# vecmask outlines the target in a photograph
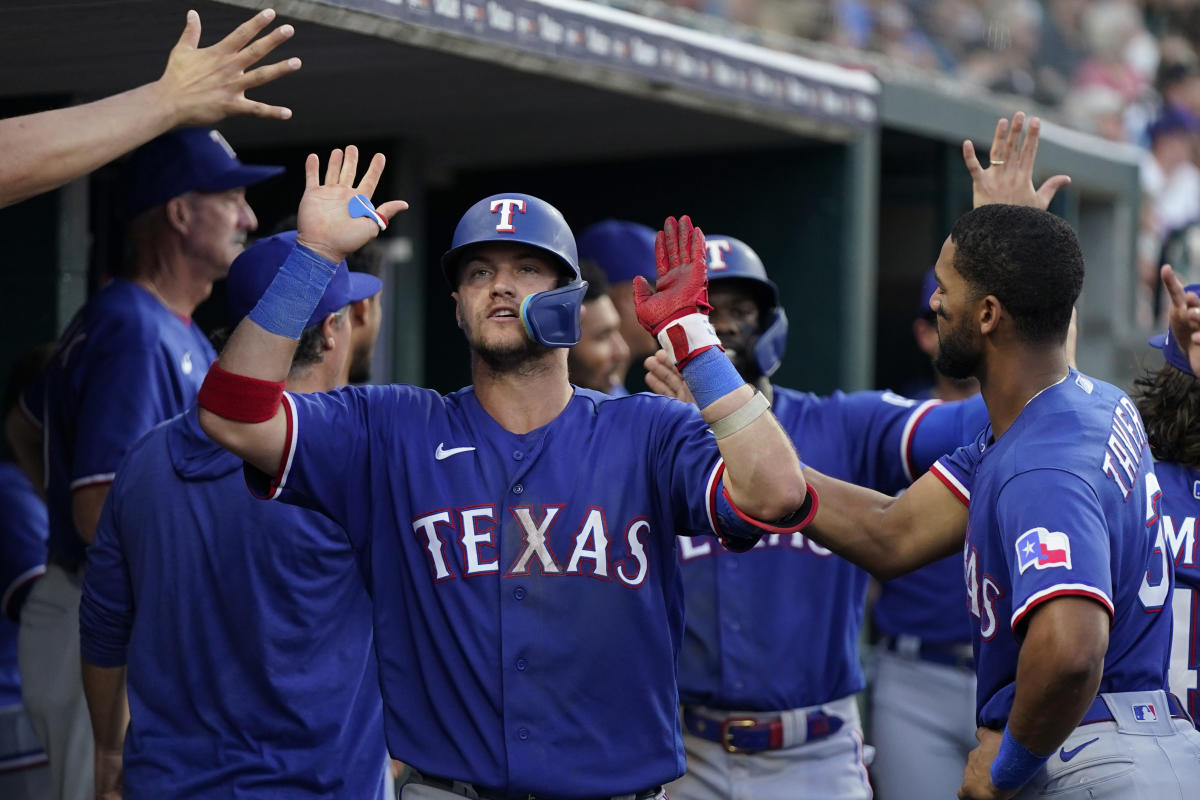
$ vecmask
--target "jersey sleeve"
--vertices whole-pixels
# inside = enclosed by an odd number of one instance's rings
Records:
[[[841,418],[835,422],[847,435],[846,445],[854,459],[854,474],[852,482],[873,487],[886,493],[893,493],[909,485],[915,477],[909,465],[913,438],[927,415],[941,403],[935,400],[920,402],[889,392],[869,391],[834,396],[842,401],[837,405]]]
[[[928,470],[939,480],[966,506],[970,507],[971,487],[977,461],[976,454],[979,450],[978,439],[976,442],[960,447],[953,452],[940,458]]]
[[[1100,502],[1089,485],[1081,478],[1064,470],[1038,469],[1018,474],[1005,484],[996,501],[995,514],[1005,553],[1013,595],[1011,627],[1015,633],[1027,615],[1041,603],[1066,595],[1084,596],[1096,600],[1113,614],[1109,533]]]
[[[81,658],[96,666],[109,668],[123,666],[126,662],[126,651],[130,640],[133,621],[133,596],[129,573],[119,529],[120,487],[118,483],[105,504],[97,529],[94,543],[88,548],[87,561],[79,609]]]
[[[364,514],[370,481],[372,415],[369,396],[373,389],[381,390],[387,387],[351,387],[334,392],[309,394],[285,393],[283,399],[287,437],[280,464],[275,474],[268,476],[247,464],[245,471],[247,484],[253,494],[261,499],[276,499],[318,511],[336,522],[349,532],[364,532],[370,527],[354,516]]]
[[[70,472],[71,490],[91,485],[111,483],[124,454],[133,443],[151,428],[174,414],[168,393],[171,382],[168,366],[161,357],[142,348],[106,354],[88,366],[88,375],[80,395],[74,454]]]
[[[724,465],[714,438],[695,405],[678,402],[664,402],[655,421],[653,447],[648,449],[652,462],[649,466],[651,473],[660,476],[665,501],[676,522],[675,530],[682,535],[721,535],[716,518],[716,499],[721,488],[721,476]]]
[[[904,444],[904,465],[910,480],[914,480],[930,468],[941,456],[952,453],[963,445],[973,441],[988,422],[987,409],[980,394],[966,400],[939,404],[930,407],[914,424],[912,433]]]

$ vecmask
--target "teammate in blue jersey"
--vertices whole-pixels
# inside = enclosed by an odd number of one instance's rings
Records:
[[[97,791],[141,797],[305,797],[380,798],[384,775],[382,707],[372,647],[370,601],[362,583],[350,537],[326,516],[300,507],[258,502],[245,491],[241,460],[209,440],[199,428],[195,407],[140,438],[122,464],[89,555],[80,610],[84,683],[97,744]],[[349,304],[378,294],[381,282],[369,275],[348,272],[343,264],[308,320],[286,382],[290,392],[327,391],[337,387],[352,349]],[[230,325],[235,325],[251,310],[295,244],[295,233],[282,233],[257,242],[234,261],[227,284]],[[205,613],[195,614],[197,598],[205,599]]]
[[[18,663],[18,623],[30,590],[45,572],[45,545],[48,524],[45,505],[28,478],[14,461],[0,459],[0,796],[8,800],[40,800],[51,791],[47,756],[30,722],[23,704]],[[44,367],[53,351],[53,343],[39,346],[18,360],[11,372],[4,393],[2,410],[5,416],[16,407],[19,395]]]
[[[670,797],[691,800],[740,796],[759,798],[871,798],[855,694],[865,688],[858,649],[868,575],[799,533],[789,536],[769,535],[745,555],[728,553],[709,537],[680,538],[678,544],[688,614],[678,676],[689,771],[669,787]],[[772,409],[786,432],[804,449],[806,463],[824,473],[890,493],[903,489],[938,457],[971,438],[987,422],[982,402],[949,405],[905,399],[890,392],[861,392],[820,397],[775,385],[770,380],[784,353],[788,325],[777,290],[756,253],[738,238],[714,235],[707,238],[712,326],[742,377],[772,399]],[[664,362],[648,360],[647,383],[656,391],[690,401],[678,374]]]
[[[764,531],[792,532],[813,510],[794,451],[763,400],[735,374],[703,314],[707,309],[703,235],[686,220],[668,219],[658,242],[658,289],[635,282],[639,318],[673,351],[703,410],[649,394],[613,399],[568,384],[566,349],[578,339],[578,307],[583,295],[573,235],[559,212],[540,199],[518,193],[496,194],[469,208],[442,262],[472,354],[473,386],[446,396],[408,386],[350,388],[327,394],[283,394],[277,383],[293,348],[297,324],[321,290],[329,262],[370,239],[403,204],[366,205],[383,167],[377,155],[356,189],[357,150],[334,151],[321,186],[316,156],[309,156],[299,216],[300,244],[254,312],[238,327],[202,389],[200,422],[208,434],[261,471],[268,494],[289,490],[341,523],[352,539],[373,597],[387,740],[392,754],[419,770],[421,784],[405,787],[405,797],[655,798],[684,768],[674,673],[684,617],[673,535],[720,532],[733,547],[750,547]]]
[[[1073,304],[1082,286],[1083,259],[1073,230],[1044,210],[987,204],[959,218],[935,265],[939,286],[931,302],[939,317],[939,368],[951,376],[978,376],[990,421],[975,442],[940,460],[902,496],[888,497],[806,471],[822,509],[806,533],[883,578],[897,575],[959,550],[963,556],[978,680],[977,713],[979,746],[970,755],[959,794],[961,798],[1172,798],[1192,797],[1200,779],[1200,739],[1181,704],[1165,691],[1171,614],[1167,612],[1174,572],[1162,536],[1159,488],[1141,424],[1131,400],[1114,388],[1070,369],[1064,347]]]
[[[78,670],[78,610],[85,546],[92,540],[103,502],[126,449],[152,426],[184,411],[193,401],[215,352],[190,316],[211,291],[213,282],[223,277],[257,221],[244,196],[245,187],[282,172],[282,168],[243,165],[217,131],[191,128],[168,133],[136,150],[129,171],[132,259],[123,272],[87,303],[67,327],[41,386],[27,393],[25,405],[44,421],[46,492],[50,524],[47,573],[32,591],[28,613],[22,616],[20,655],[27,708],[50,757],[56,797],[91,800],[91,733]]]
[[[1169,333],[1154,337],[1150,343],[1162,351],[1167,362],[1156,371],[1148,371],[1136,380],[1134,399],[1144,423],[1151,451],[1157,460],[1155,469],[1162,492],[1161,507],[1164,544],[1175,566],[1176,585],[1171,601],[1174,622],[1169,677],[1170,690],[1184,701],[1194,721],[1200,713],[1200,553],[1195,525],[1200,514],[1200,453],[1197,449],[1197,413],[1200,409],[1200,389],[1193,367],[1177,343],[1190,343],[1191,333],[1200,329],[1194,310],[1200,283],[1182,288],[1173,273],[1164,270],[1163,282],[1172,300]],[[1189,346],[1189,355],[1200,356],[1200,347]]]
[[[875,758],[870,767],[875,794],[883,800],[925,800],[932,797],[952,798],[960,784],[966,758],[976,743],[974,709],[976,682],[960,555],[952,555],[904,576],[882,583],[871,611],[872,630],[879,637],[871,680],[869,741],[875,748]],[[936,278],[931,267],[924,278],[913,332],[920,350],[935,362],[938,342],[935,313],[928,303],[936,289]],[[934,370],[934,384],[916,397],[953,401],[978,395],[978,383],[974,379],[956,380]]]

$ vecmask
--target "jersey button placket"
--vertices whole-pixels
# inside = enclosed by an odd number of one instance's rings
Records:
[[[513,596],[516,600],[520,601],[525,599],[527,595],[527,591],[524,587],[518,586],[513,590]]]
[[[515,663],[515,668],[519,671],[524,671],[527,669],[528,663],[525,658],[518,658]]]
[[[512,489],[512,493],[519,495],[523,493],[524,489],[523,485],[518,483],[519,484],[514,485]]]
[[[530,737],[530,733],[528,729],[524,727],[517,728],[517,736],[519,740],[523,741],[527,741]]]

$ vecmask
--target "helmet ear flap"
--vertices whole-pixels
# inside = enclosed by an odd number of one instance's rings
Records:
[[[768,325],[755,343],[754,350],[755,361],[763,376],[768,378],[780,367],[786,348],[788,322],[785,311],[780,307],[776,307]]]
[[[524,299],[520,308],[520,316],[528,334],[533,340],[546,347],[568,348],[576,345],[581,337],[580,320],[580,311],[588,286],[586,281],[576,280],[565,286],[529,295]]]

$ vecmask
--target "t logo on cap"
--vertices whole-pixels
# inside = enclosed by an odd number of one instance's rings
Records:
[[[724,253],[731,252],[732,246],[728,240],[706,240],[706,245],[708,252],[708,270],[721,270],[727,268],[727,264],[724,258]]]
[[[521,199],[504,198],[495,200],[490,203],[490,212],[495,213],[500,210],[500,220],[496,227],[496,231],[502,233],[515,233],[515,227],[512,222],[514,209],[525,214],[526,206],[525,201]]]

